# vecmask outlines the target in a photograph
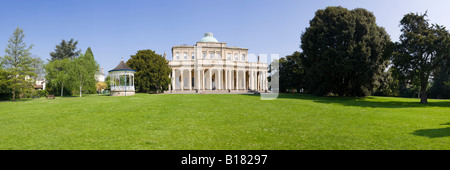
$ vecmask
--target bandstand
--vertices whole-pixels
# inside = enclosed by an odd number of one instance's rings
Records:
[[[136,71],[127,66],[122,59],[118,66],[108,72],[110,76],[110,81],[111,91],[110,95],[113,96],[126,96],[133,95],[135,94],[134,79],[134,74]]]

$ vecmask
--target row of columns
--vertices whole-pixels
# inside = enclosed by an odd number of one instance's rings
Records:
[[[249,70],[221,69],[177,69],[173,68],[171,76],[171,85],[169,85],[169,89],[173,90],[213,90],[213,73],[214,75],[214,86],[216,90],[250,90],[263,91],[268,89],[267,76],[267,72],[263,71]],[[187,82],[184,82],[184,73],[188,71]],[[192,72],[194,75],[194,86],[192,86]],[[187,83],[187,88],[185,89],[185,83]],[[179,84],[177,88],[177,78]]]

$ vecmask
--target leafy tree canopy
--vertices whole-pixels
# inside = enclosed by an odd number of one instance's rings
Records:
[[[374,14],[364,9],[359,8],[351,10],[341,7],[327,7],[326,9],[317,11],[314,18],[310,21],[310,25],[301,36],[301,47],[303,51],[303,55],[302,59],[305,70],[306,80],[306,90],[311,93],[318,95],[322,95],[333,94],[341,96],[365,96],[369,95],[376,85],[377,77],[381,75],[386,66],[389,56],[385,56],[384,50],[390,39],[384,28],[378,26]]]
[[[8,73],[7,77],[2,84],[7,84],[9,89],[12,89],[12,100],[15,101],[17,91],[28,91],[32,89],[32,80],[31,78],[36,76],[35,70],[32,65],[35,61],[31,56],[30,50],[31,50],[33,45],[27,46],[24,42],[24,36],[23,30],[18,27],[13,33],[8,42],[7,47],[5,51],[6,53],[2,60],[2,65],[4,68],[3,74]]]
[[[169,65],[168,67],[168,62],[165,58],[151,50],[139,50],[136,54],[131,56],[131,58],[125,63],[132,69],[136,70],[135,77],[135,84],[136,88],[139,92],[143,92],[148,93],[154,92],[158,93],[168,89],[168,86],[170,82],[169,76],[171,72]]]
[[[77,50],[76,44],[77,46],[78,42],[79,41],[74,41],[74,39],[73,38],[68,41],[68,42],[64,40],[58,45],[56,45],[55,51],[50,53],[51,59],[52,61],[56,60],[60,60],[66,58],[73,59],[81,54],[81,50]]]
[[[442,26],[435,24],[430,24],[426,18],[426,13],[421,15],[414,13],[409,13],[404,16],[400,23],[402,33],[400,36],[400,41],[396,45],[396,50],[394,53],[392,60],[395,67],[399,72],[409,79],[411,84],[420,87],[420,91],[421,103],[427,103],[427,90],[429,83],[430,76],[437,70],[442,62],[448,61],[450,50],[450,37],[448,31]]]

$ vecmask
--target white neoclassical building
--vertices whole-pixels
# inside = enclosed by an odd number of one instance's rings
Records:
[[[173,93],[243,93],[259,91],[263,92],[268,90],[268,67],[267,63],[260,62],[258,57],[258,62],[248,62],[248,49],[237,47],[227,47],[225,42],[219,42],[214,38],[212,33],[205,33],[204,37],[198,42],[192,46],[188,45],[172,46],[172,61],[169,61],[169,65],[172,69],[171,80],[171,84],[168,92]]]

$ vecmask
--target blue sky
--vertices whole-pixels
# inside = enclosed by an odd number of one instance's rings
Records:
[[[160,54],[167,53],[170,59],[172,46],[184,44],[192,45],[201,39],[205,32],[213,32],[215,37],[221,42],[226,42],[228,46],[235,46],[249,48],[249,53],[260,54],[278,54],[284,56],[300,50],[300,35],[308,26],[316,11],[331,6],[342,6],[349,9],[364,8],[374,13],[377,18],[377,24],[385,28],[393,41],[397,41],[400,34],[399,22],[404,14],[411,12],[424,13],[427,9],[430,22],[450,27],[450,1],[444,0],[430,0],[426,1],[406,0],[399,1],[389,0],[379,0],[375,1],[363,0],[270,0],[192,0],[188,1],[166,0],[63,0],[0,0],[0,56],[3,56],[9,38],[16,27],[22,28],[26,36],[24,41],[28,44],[35,44],[31,53],[44,59],[50,59],[49,54],[62,39],[68,40],[72,38],[79,41],[78,47],[84,51],[90,46],[98,63],[107,71],[115,67],[122,57],[126,60],[140,49],[151,49]]]

